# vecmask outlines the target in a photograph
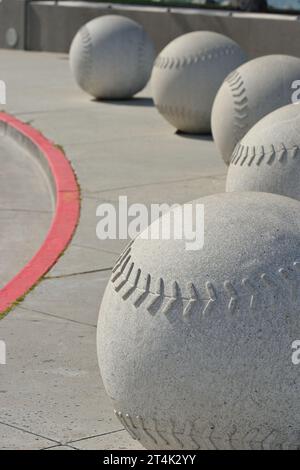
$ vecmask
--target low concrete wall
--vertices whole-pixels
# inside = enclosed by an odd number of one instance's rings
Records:
[[[21,49],[25,49],[26,27],[26,21],[27,5],[29,2],[29,0],[2,0],[0,3],[0,48],[11,47]]]
[[[158,51],[174,38],[189,31],[200,30],[210,30],[222,33],[236,40],[248,53],[252,57],[273,53],[282,53],[300,56],[300,22],[298,16],[287,15],[244,13],[214,10],[152,7],[101,4],[93,2],[39,1],[17,0],[4,0],[0,5],[0,14],[2,19],[1,7],[5,13],[4,20],[0,25],[0,47],[8,47],[5,37],[5,31],[10,23],[20,30],[20,40],[15,47],[41,51],[67,52],[73,37],[82,25],[95,17],[106,14],[118,14],[125,15],[141,23],[153,39]],[[16,15],[11,17],[11,22],[7,21],[9,16],[17,4],[22,6]],[[21,26],[26,20],[26,30]],[[25,3],[27,14],[23,13]]]

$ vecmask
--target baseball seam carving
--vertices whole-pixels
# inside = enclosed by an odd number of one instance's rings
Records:
[[[83,55],[85,62],[83,68],[85,72],[85,77],[88,81],[92,75],[92,40],[87,27],[85,26],[83,27],[82,27],[80,31],[82,39],[83,49]]]
[[[145,66],[144,53],[146,42],[146,37],[143,30],[141,28],[141,38],[139,42],[137,47],[138,51],[137,56],[137,66],[138,74],[140,70],[141,71],[141,75],[144,79],[145,73]]]
[[[168,105],[156,104],[156,106],[159,112],[166,115],[173,116],[183,119],[192,119],[196,117],[196,119],[199,114],[202,114],[198,111],[189,109],[183,107],[173,106]]]
[[[225,435],[224,433],[217,435],[215,425],[209,423],[199,432],[196,425],[198,419],[192,422],[188,421],[184,424],[184,429],[176,429],[176,424],[171,422],[167,425],[167,429],[163,430],[159,428],[159,424],[156,418],[149,418],[145,419],[140,416],[134,416],[114,410],[116,416],[125,428],[134,439],[140,441],[144,435],[153,445],[169,446],[176,445],[176,449],[182,449],[187,448],[207,450],[221,450],[226,447],[232,450],[238,450],[240,440],[243,444],[243,449],[253,450],[259,447],[263,450],[274,449],[284,450],[285,449],[298,449],[299,445],[296,438],[293,444],[276,429],[266,429],[260,430],[256,428],[252,428],[240,437],[236,426],[232,426],[233,428],[232,432]],[[148,423],[151,423],[151,428]]]
[[[258,167],[264,160],[267,165],[271,166],[275,161],[282,163],[290,158],[295,159],[300,149],[299,146],[295,145],[291,147],[286,147],[284,143],[279,144],[277,149],[273,144],[268,150],[264,145],[258,146],[247,146],[240,143],[235,147],[232,157],[231,162],[234,166],[235,165],[243,166],[247,161],[247,165],[250,166],[255,162]]]
[[[291,301],[296,301],[300,279],[297,275],[300,271],[300,261],[296,261],[287,268],[280,267],[276,273],[258,273],[257,277],[260,285],[256,286],[255,282],[246,277],[236,284],[226,279],[223,283],[223,289],[218,291],[212,282],[206,282],[204,290],[206,294],[204,298],[199,293],[194,284],[190,282],[186,285],[186,289],[189,293],[189,297],[184,297],[181,293],[181,288],[175,279],[171,286],[172,295],[166,295],[165,281],[161,278],[154,280],[149,273],[144,277],[140,268],[135,270],[135,264],[132,260],[131,251],[132,242],[120,257],[113,270],[111,278],[115,291],[119,293],[124,301],[130,298],[136,308],[147,301],[146,308],[150,314],[155,315],[160,312],[169,317],[178,307],[182,312],[182,319],[188,321],[195,312],[200,312],[200,318],[206,316],[217,303],[218,296],[225,295],[227,299],[227,311],[233,314],[241,302],[246,298],[248,308],[252,309],[256,300],[256,295],[267,289],[269,295],[272,291],[271,299],[274,304],[275,300],[274,291],[278,293],[280,289],[284,288],[284,296],[288,293]],[[151,286],[155,281],[156,287],[151,291]],[[140,285],[143,277],[143,285]],[[242,288],[242,292],[236,289]],[[280,282],[275,281],[279,278]]]
[[[188,56],[184,56],[180,58],[170,57],[166,57],[159,55],[154,63],[155,68],[164,69],[168,68],[171,69],[174,67],[178,69],[182,67],[191,65],[196,64],[200,61],[205,61],[217,59],[224,56],[233,54],[240,51],[239,47],[233,45],[231,46],[221,47],[213,49],[209,51],[205,50],[197,54]]]
[[[248,118],[249,114],[248,99],[246,95],[246,89],[243,80],[237,69],[227,77],[227,82],[231,92],[233,102],[234,112],[234,132],[237,138],[240,139],[241,133],[242,130],[248,127]]]

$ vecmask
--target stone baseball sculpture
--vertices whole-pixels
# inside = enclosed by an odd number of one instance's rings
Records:
[[[206,133],[210,131],[210,121],[213,102],[218,89],[228,74],[246,60],[246,56],[240,47],[232,40],[220,34],[206,31],[197,31],[179,37],[167,45],[161,52],[155,62],[151,79],[152,90],[155,104],[158,110],[166,120],[179,130],[189,133]]]
[[[155,56],[154,46],[142,26],[129,18],[113,15],[108,15],[97,18],[89,22],[79,30],[71,45],[70,52],[70,66],[76,81],[81,88],[94,97],[105,99],[122,99],[131,97],[143,88],[149,80]]]
[[[280,55],[270,55],[254,59],[242,65],[227,77],[218,92],[213,106],[211,123],[213,136],[217,147],[226,164],[229,164],[231,156],[235,146],[248,131],[254,125],[263,117],[274,110],[292,102],[292,95],[294,91],[292,85],[294,81],[299,80],[300,74],[300,59],[295,57]]]
[[[226,185],[226,191],[259,191],[275,193],[291,197],[300,200],[300,105],[291,104],[273,112],[262,119],[250,130],[236,147],[228,171]]]
[[[187,251],[184,240],[146,240],[139,237],[129,245],[115,266],[104,296],[99,316],[97,344],[100,368],[106,390],[113,403],[116,415],[131,435],[149,449],[240,449],[299,448],[300,401],[299,369],[293,364],[292,342],[300,338],[300,252],[300,206],[298,201],[273,194],[244,192],[210,196],[193,202],[204,204],[205,220],[204,249],[197,251]]]

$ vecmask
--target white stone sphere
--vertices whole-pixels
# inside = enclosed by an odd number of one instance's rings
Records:
[[[225,80],[219,90],[213,105],[211,125],[213,137],[218,150],[227,165],[229,164],[232,153],[236,145],[248,131],[254,125],[263,117],[273,111],[292,102],[292,83],[300,78],[300,59],[295,57],[282,55],[269,55],[254,59],[242,65],[230,74]]]
[[[235,148],[228,171],[226,183],[226,191],[259,191],[279,194],[300,200],[300,106],[296,104],[291,104],[274,111],[258,122],[245,136]]]
[[[131,97],[143,88],[149,80],[155,56],[155,52],[153,44],[141,25],[128,18],[115,15],[106,15],[95,19],[89,22],[80,29],[73,40],[70,50],[70,64],[72,72],[78,85],[89,94],[100,99],[122,99]]]
[[[104,384],[108,395],[112,400],[116,415],[131,435],[149,449],[201,449],[292,448],[299,447],[300,395],[299,370],[292,362],[292,343],[300,337],[300,252],[300,206],[298,201],[273,194],[244,192],[209,196],[193,202],[204,204],[205,222],[205,237],[203,250],[187,252],[184,240],[146,240],[139,236],[126,250],[116,264],[105,293],[100,311],[97,338],[99,363]]]
[[[246,60],[245,54],[236,42],[220,34],[206,31],[197,31],[180,36],[167,45],[161,52],[155,62],[152,73],[151,83],[154,101],[157,108],[164,118],[172,124],[176,129],[188,133],[205,133],[210,132],[210,121],[213,102],[218,89],[228,74]]]

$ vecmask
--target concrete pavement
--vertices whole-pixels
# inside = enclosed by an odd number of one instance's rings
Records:
[[[1,227],[0,236],[0,289],[30,260],[41,244],[47,232],[52,218],[53,204],[50,188],[41,168],[25,149],[21,149],[9,136],[0,135],[0,223]]]
[[[117,202],[119,195],[128,195],[128,203],[184,202],[208,194],[224,191],[226,169],[210,138],[187,137],[175,135],[173,130],[159,115],[153,106],[149,85],[135,100],[120,102],[95,102],[75,86],[70,74],[66,55],[12,51],[0,51],[1,63],[0,79],[7,82],[7,104],[5,110],[28,122],[58,144],[62,146],[76,173],[81,188],[82,202],[80,222],[71,244],[59,261],[40,283],[7,317],[0,321],[0,339],[7,341],[7,365],[0,367],[0,430],[1,448],[102,449],[140,449],[140,445],[133,441],[114,416],[99,376],[96,353],[96,323],[101,299],[115,260],[127,241],[121,240],[99,241],[96,237],[96,207],[103,202]],[[29,208],[38,213],[37,239],[24,232],[24,240],[33,239],[33,250],[43,236],[52,203],[41,176],[34,173],[27,157],[25,165],[11,158],[9,173],[14,179],[26,174],[22,208]],[[18,266],[18,256],[7,258],[0,279],[6,279],[11,275],[10,268],[15,259]],[[17,204],[18,188],[7,196],[7,208]],[[12,236],[10,246],[1,244],[2,251],[14,253],[13,225],[8,229]],[[22,259],[25,265],[27,253],[25,249]]]

